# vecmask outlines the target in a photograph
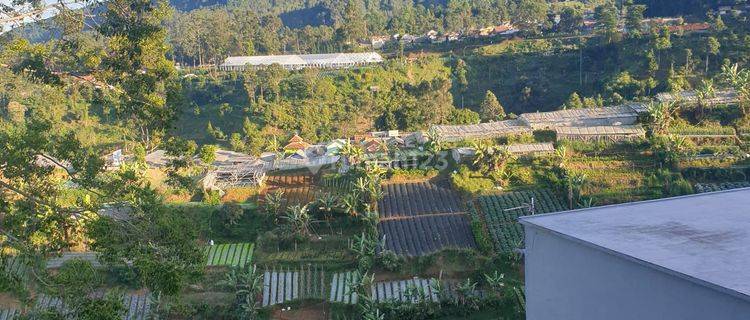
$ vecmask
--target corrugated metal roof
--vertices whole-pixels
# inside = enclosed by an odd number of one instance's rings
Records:
[[[558,127],[554,129],[558,135],[595,135],[599,136],[614,135],[645,135],[645,131],[641,125],[623,125],[621,126],[598,126],[576,127]]]
[[[464,139],[479,138],[493,138],[511,134],[523,133],[532,131],[530,127],[526,126],[521,120],[507,120],[477,124],[465,125],[436,125],[431,128],[445,141],[455,141]]]
[[[521,115],[520,118],[521,118],[532,124],[543,122],[554,122],[570,120],[587,119],[601,119],[627,117],[637,117],[638,113],[630,104],[618,106],[595,108],[571,109],[547,112],[527,113]]]
[[[656,100],[660,102],[672,102],[677,101],[685,103],[698,103],[698,98],[697,91],[693,90],[689,90],[687,91],[682,91],[678,93],[670,93],[666,92],[657,94]],[[736,92],[732,89],[716,91],[713,97],[706,99],[705,103],[709,105],[727,104],[738,103],[739,98]]]

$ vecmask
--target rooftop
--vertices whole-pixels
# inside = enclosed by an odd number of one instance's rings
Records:
[[[227,57],[222,65],[227,67],[232,66],[242,66],[246,65],[263,66],[277,64],[289,67],[293,66],[320,65],[350,64],[363,63],[377,63],[383,61],[382,57],[376,52],[366,52],[364,53],[344,53],[322,54],[288,55],[254,56],[237,56]]]
[[[531,216],[520,218],[522,223],[527,226],[552,232],[562,237],[685,279],[746,300],[750,301],[750,253],[750,188],[718,192],[569,211],[544,215]]]

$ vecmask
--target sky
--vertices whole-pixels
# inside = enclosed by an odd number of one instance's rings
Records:
[[[61,2],[71,9],[77,9],[83,7],[84,2],[80,0],[41,0],[45,5],[49,5]],[[12,23],[7,22],[0,22],[0,34],[6,32],[14,28],[19,26],[19,21],[16,21]],[[41,16],[42,19],[46,19],[55,16],[58,12],[58,10],[54,8],[49,8],[42,13]],[[27,12],[33,9],[29,6],[25,6],[17,8],[23,12]],[[0,0],[0,4],[6,5],[10,5],[12,2],[12,0]],[[20,23],[26,23],[34,21],[34,18],[29,17],[25,19]],[[0,13],[0,21],[1,21],[5,18],[8,18],[8,16]]]

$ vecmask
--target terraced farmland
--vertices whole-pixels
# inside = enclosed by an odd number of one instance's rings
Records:
[[[475,248],[476,246],[467,216],[463,214],[443,214],[441,215],[425,215],[411,218],[384,220],[378,224],[378,230],[381,238],[385,238],[385,249],[390,250],[400,255],[413,256],[419,256],[431,254],[447,248]]]
[[[205,249],[207,259],[206,266],[235,266],[244,267],[252,258],[254,249],[254,245],[250,243],[239,243],[237,244],[221,244],[209,246]]]
[[[383,185],[384,197],[378,203],[378,210],[381,218],[386,219],[396,217],[409,217],[429,214],[465,212],[460,204],[461,203],[457,194],[448,186],[444,186],[429,182],[412,182],[408,183],[395,183]]]
[[[549,190],[535,190],[533,191],[525,191],[511,192],[499,195],[487,196],[482,196],[477,199],[477,202],[485,219],[489,231],[494,241],[496,250],[503,252],[511,252],[515,249],[523,245],[524,234],[521,226],[518,222],[518,217],[528,215],[533,212],[533,214],[540,214],[567,210],[562,201]]]
[[[3,257],[2,265],[3,272],[12,276],[20,280],[25,280],[28,276],[29,266],[20,258],[13,256]]]
[[[20,310],[16,309],[0,309],[0,320],[13,320],[20,316],[21,314]]]
[[[313,177],[309,175],[269,175],[266,180],[267,188],[265,194],[276,192],[284,192],[283,200],[281,208],[284,209],[291,206],[298,205],[305,205],[315,200],[320,191],[317,187],[313,185]]]
[[[122,296],[123,305],[125,309],[125,313],[122,317],[123,320],[143,320],[151,318],[151,295],[148,293],[139,292],[139,293],[126,294]],[[44,294],[40,294],[35,303],[34,308],[38,310],[56,310],[62,313],[67,313],[67,308],[63,301],[59,298]],[[94,295],[96,297],[102,297],[104,293],[100,292]]]
[[[328,287],[327,282],[327,275],[321,268],[312,267],[308,266],[297,269],[268,270],[264,272],[263,279],[263,287],[262,306],[264,307],[302,299],[325,299]]]

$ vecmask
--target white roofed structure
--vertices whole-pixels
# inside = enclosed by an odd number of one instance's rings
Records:
[[[532,131],[530,127],[526,126],[521,120],[507,120],[477,124],[463,125],[436,125],[431,128],[443,141],[450,142],[459,141],[469,139],[491,139],[515,134],[528,133]]]
[[[699,99],[697,92],[693,90],[683,91],[677,93],[658,93],[655,99],[660,102],[674,102],[689,106],[698,105]],[[737,94],[734,90],[731,89],[725,90],[716,91],[712,97],[707,98],[704,102],[705,105],[711,106],[729,104],[734,104],[738,102],[739,98]]]
[[[631,103],[617,106],[596,108],[574,109],[547,112],[527,113],[520,115],[519,119],[535,130],[552,129],[558,127],[593,126],[608,126],[631,125],[637,122],[639,114],[647,110],[645,104],[635,103]]]
[[[621,126],[598,126],[576,127],[556,127],[555,130],[558,140],[569,140],[592,141],[597,140],[624,141],[645,138],[645,131],[641,125],[623,125]]]
[[[224,62],[219,66],[219,70],[232,71],[239,71],[247,69],[256,69],[276,64],[288,70],[296,70],[308,68],[335,69],[352,68],[382,62],[383,60],[382,56],[375,52],[368,52],[364,53],[345,53],[323,54],[290,55],[250,56],[235,56],[226,58]]]

